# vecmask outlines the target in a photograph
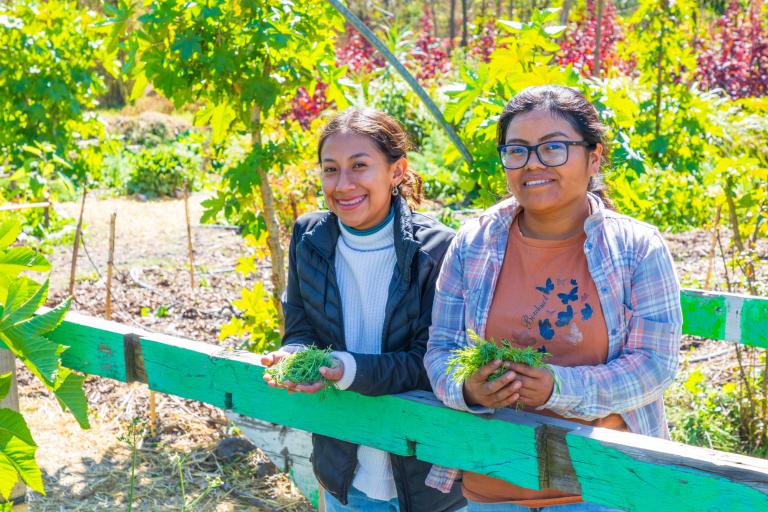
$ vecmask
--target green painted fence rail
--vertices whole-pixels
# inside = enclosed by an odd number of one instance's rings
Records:
[[[425,461],[487,474],[530,488],[549,486],[580,493],[588,500],[631,511],[768,511],[768,460],[725,453],[612,430],[587,427],[580,424],[506,409],[491,415],[478,416],[446,408],[429,392],[412,392],[394,396],[372,397],[332,390],[320,395],[291,394],[265,386],[256,354],[228,350],[215,345],[147,332],[112,322],[71,313],[51,338],[70,347],[63,355],[64,365],[77,371],[127,382],[142,381],[152,390],[208,403],[246,416],[375,447],[399,454],[414,455]],[[682,291],[686,333],[768,348],[768,299],[746,296],[686,290]]]

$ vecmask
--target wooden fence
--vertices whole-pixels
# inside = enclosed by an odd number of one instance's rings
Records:
[[[403,455],[414,455],[425,461],[491,475],[533,489],[549,486],[583,494],[583,499],[630,511],[768,511],[768,461],[626,433],[505,409],[490,415],[473,415],[444,407],[431,393],[417,392],[372,398],[352,392],[329,391],[321,395],[291,394],[264,385],[256,354],[224,350],[219,346],[136,330],[128,326],[71,313],[51,337],[70,348],[62,355],[65,366],[78,371],[125,382],[142,381],[153,390],[207,403],[252,418],[330,436]],[[768,348],[768,299],[740,295],[684,290],[682,294],[686,334]]]

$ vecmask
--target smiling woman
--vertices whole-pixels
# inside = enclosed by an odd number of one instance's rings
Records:
[[[477,413],[515,405],[531,412],[570,419],[590,425],[668,438],[662,395],[676,371],[682,320],[678,283],[668,249],[656,228],[614,212],[600,183],[600,168],[605,156],[604,129],[593,106],[577,90],[556,85],[526,88],[509,102],[499,119],[497,138],[500,161],[512,196],[491,208],[477,219],[464,225],[447,252],[437,285],[433,318],[425,364],[436,395],[451,407]],[[465,472],[461,486],[470,511],[507,512],[535,509],[565,511],[602,511],[606,508],[582,501],[580,496],[554,489],[527,490],[488,476]],[[491,362],[460,383],[446,374],[453,352],[472,344],[471,330],[481,337],[551,354],[547,369],[504,363],[507,373],[489,382],[488,378],[502,367],[501,361]],[[460,472],[435,466],[427,484],[448,492]]]
[[[265,373],[267,384],[294,392],[316,393],[330,381],[339,390],[350,390],[367,395],[393,394],[415,389],[431,389],[422,362],[429,330],[435,280],[453,232],[439,222],[410,210],[420,199],[421,178],[410,169],[406,158],[408,139],[402,127],[390,116],[372,109],[346,111],[330,121],[320,136],[318,150],[323,194],[330,211],[304,215],[295,224],[290,245],[288,286],[283,304],[287,324],[281,350],[263,356],[262,363],[272,366],[287,355],[312,345],[332,349],[333,365],[319,368],[324,381],[307,383],[277,382]],[[363,510],[398,511],[451,511],[463,506],[460,488],[444,494],[424,485],[430,466],[412,457],[404,457],[318,435],[313,436],[313,470],[325,490],[325,512]]]

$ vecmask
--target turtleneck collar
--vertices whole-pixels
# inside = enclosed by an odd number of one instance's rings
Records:
[[[346,226],[339,219],[340,232],[341,236],[346,244],[353,249],[366,250],[375,250],[393,245],[394,233],[394,221],[395,212],[393,204],[387,217],[379,224],[371,228],[364,230],[359,230]]]

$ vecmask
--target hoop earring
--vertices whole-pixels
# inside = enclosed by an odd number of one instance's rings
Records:
[[[391,195],[395,197],[399,195],[399,190],[397,186],[393,186],[391,190]]]

